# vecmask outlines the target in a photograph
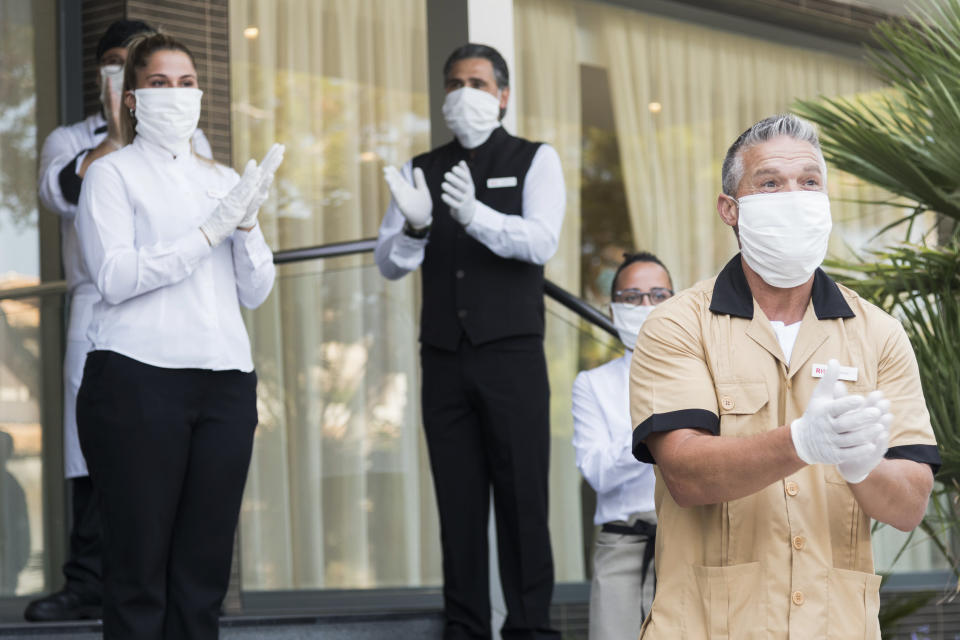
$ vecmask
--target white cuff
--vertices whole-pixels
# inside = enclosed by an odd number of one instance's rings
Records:
[[[408,236],[401,231],[401,232],[394,236],[390,249],[389,258],[397,267],[404,270],[411,271],[415,269],[422,263],[424,255],[424,249],[428,241],[427,238],[419,239]]]

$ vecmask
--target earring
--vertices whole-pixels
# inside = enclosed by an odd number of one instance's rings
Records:
[[[129,113],[131,117],[134,117],[134,109],[130,108],[129,109]]]

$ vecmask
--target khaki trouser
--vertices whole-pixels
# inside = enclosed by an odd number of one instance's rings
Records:
[[[647,540],[643,536],[611,533],[599,531],[596,539],[591,590],[589,618],[589,640],[635,640],[638,636],[644,614],[650,610],[654,595],[654,570],[652,561],[649,567],[645,583],[641,589],[641,567]],[[640,519],[655,522],[655,513],[638,514]],[[635,521],[638,517],[632,517],[630,522]]]

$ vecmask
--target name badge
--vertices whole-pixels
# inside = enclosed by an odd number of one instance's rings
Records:
[[[488,189],[515,187],[518,184],[517,177],[513,176],[506,177],[488,178],[486,183]]]
[[[855,367],[841,366],[839,370],[839,380],[854,382],[858,381],[858,369]],[[827,365],[823,364],[812,364],[812,377],[817,378],[822,378],[827,370]]]

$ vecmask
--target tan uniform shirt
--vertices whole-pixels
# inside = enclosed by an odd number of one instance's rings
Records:
[[[813,376],[814,365],[825,365],[832,357],[857,371],[857,381],[846,383],[849,392],[863,394],[879,388],[891,403],[894,416],[888,458],[905,458],[939,467],[939,458],[922,393],[917,364],[906,334],[896,320],[817,270],[811,296],[788,367],[771,324],[752,299],[738,254],[714,280],[700,283],[656,308],[642,328],[631,366],[631,416],[635,425],[634,452],[640,461],[653,461],[643,440],[651,433],[692,427],[725,436],[746,436],[778,428],[801,416],[819,378]],[[874,572],[868,518],[834,465],[810,465],[750,496],[725,503],[689,508],[678,507],[657,472],[655,499],[659,523],[656,550],[657,597],[640,634],[644,640],[691,638],[879,639],[879,578]]]

